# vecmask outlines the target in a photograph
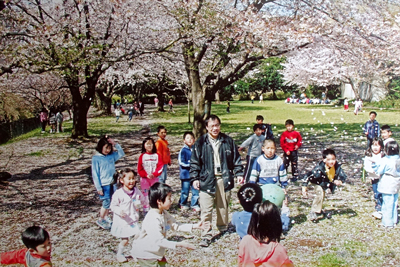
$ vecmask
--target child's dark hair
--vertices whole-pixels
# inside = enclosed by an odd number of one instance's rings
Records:
[[[255,204],[263,202],[262,201],[262,191],[261,187],[257,184],[250,183],[246,183],[240,188],[237,194],[240,203],[244,210],[248,212],[252,212]]]
[[[260,124],[254,124],[253,128],[253,132],[254,132],[258,129],[261,129],[261,131],[263,126]]]
[[[381,127],[381,131],[387,130],[385,131],[390,132],[391,132],[391,129],[389,125],[386,124]]]
[[[332,149],[326,149],[322,152],[323,158],[324,159],[329,155],[334,155],[336,158],[336,154],[334,150]]]
[[[264,119],[262,115],[257,115],[256,118],[256,120],[262,120],[263,122]]]
[[[28,249],[33,249],[36,251],[37,246],[41,245],[42,244],[47,240],[49,239],[49,235],[47,231],[43,228],[39,226],[34,226],[27,228],[21,235],[22,241],[24,244]]]
[[[154,140],[150,137],[147,137],[143,140],[142,145],[142,153],[145,153],[146,151],[145,147],[145,143],[150,140],[153,144],[152,153],[154,153],[152,154],[157,153],[157,148],[156,148]]]
[[[195,137],[193,133],[194,132],[188,131],[186,131],[183,135],[183,139],[185,139],[187,135],[191,135],[194,139]]]
[[[372,152],[372,146],[374,143],[378,143],[378,144],[381,148],[380,155],[381,153],[381,157],[383,157],[385,152],[384,151],[384,144],[382,139],[377,137],[375,137],[370,144],[369,148],[366,150],[365,155],[365,156],[370,157],[371,157],[373,153]]]
[[[157,133],[158,133],[163,129],[167,130],[166,129],[166,127],[162,125],[159,125],[157,128]]]
[[[289,119],[285,121],[285,126],[288,125],[294,125],[294,121],[290,119]]]
[[[369,115],[374,114],[375,114],[376,117],[377,115],[378,114],[374,111],[371,111],[369,114]]]
[[[133,169],[129,168],[126,168],[122,170],[117,170],[114,175],[114,181],[118,182],[117,183],[117,187],[120,188],[122,185],[120,181],[126,174],[131,173],[135,176],[136,178],[137,174]]]
[[[266,146],[267,143],[273,143],[276,149],[276,145],[274,141],[275,140],[269,139],[265,139],[263,142],[262,147]]]
[[[96,147],[96,151],[99,151],[97,152],[102,153],[102,150],[105,145],[109,146],[113,146],[112,145],[109,141],[108,142],[109,136],[106,135],[99,139],[98,143]]]
[[[395,155],[399,155],[399,147],[396,141],[389,141],[385,146],[385,154],[389,156]]]
[[[164,203],[168,194],[172,192],[172,188],[169,185],[158,182],[157,182],[151,186],[149,190],[149,203],[151,208],[158,208],[158,204],[157,202],[158,200]]]
[[[216,115],[212,114],[213,115],[208,116],[205,121],[205,125],[208,126],[208,123],[211,119],[211,121],[216,120],[220,123],[218,124],[221,124],[221,122],[220,118]]]
[[[248,229],[247,233],[252,236],[261,243],[268,243],[272,241],[279,242],[282,231],[282,225],[279,208],[274,204],[267,200],[260,204],[256,204],[253,210]]]

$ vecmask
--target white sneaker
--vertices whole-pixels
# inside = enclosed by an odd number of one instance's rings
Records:
[[[202,211],[201,210],[199,206],[195,206],[191,208],[194,210],[192,211],[198,212]]]
[[[382,213],[377,211],[376,211],[372,213],[372,216],[376,218],[377,219],[382,219]]]

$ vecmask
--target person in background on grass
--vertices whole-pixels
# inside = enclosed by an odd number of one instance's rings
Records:
[[[115,162],[124,156],[125,154],[121,146],[113,140],[106,135],[99,140],[96,149],[97,153],[92,157],[92,176],[95,187],[99,196],[102,201],[102,206],[100,212],[100,218],[95,222],[102,228],[108,230],[111,228],[111,219],[108,217],[111,201],[112,196],[115,191],[114,175],[115,173]],[[113,145],[117,150],[118,151],[113,151]]]
[[[373,192],[374,192],[375,206],[375,210],[372,214],[372,216],[378,219],[382,219],[381,205],[382,207],[382,194],[378,192],[377,187],[378,189],[378,183],[380,179],[380,175],[375,173],[372,167],[372,162],[378,162],[384,155],[384,146],[383,141],[379,138],[375,137],[372,141],[371,146],[365,153],[364,164],[364,169],[366,173],[371,180]]]
[[[41,133],[45,133],[45,129],[47,124],[48,118],[48,114],[46,108],[42,108],[42,110],[40,114],[40,120],[42,129]]]
[[[168,145],[168,141],[166,140],[167,132],[166,128],[161,125],[157,127],[157,134],[159,138],[155,144],[157,151],[157,152],[161,157],[161,158],[163,165],[163,171],[159,178],[160,183],[165,183],[167,178],[167,171],[168,165],[172,165],[171,164],[170,150]]]
[[[282,232],[282,226],[279,209],[276,205],[267,200],[260,204],[256,204],[252,213],[247,233],[239,243],[238,262],[238,267],[263,266],[267,266],[294,267],[293,263],[288,256],[285,248],[279,243]]]
[[[226,110],[227,113],[230,113],[230,103],[228,99],[226,105],[227,105]]]
[[[210,245],[212,237],[211,233],[212,212],[215,203],[217,215],[217,226],[221,236],[227,231],[229,220],[229,216],[230,190],[235,187],[234,177],[236,176],[239,184],[243,184],[243,167],[241,161],[240,155],[232,138],[221,132],[221,121],[217,115],[210,115],[205,121],[207,133],[202,136],[193,144],[190,168],[190,175],[192,184],[194,188],[200,190],[199,197],[201,212],[201,221],[207,223],[201,234],[202,240],[199,245],[205,247]]]
[[[115,112],[116,120],[117,123],[122,113],[121,110],[119,106],[117,106],[117,107],[114,112]]]
[[[138,223],[139,219],[139,207],[148,206],[148,199],[144,197],[140,190],[136,188],[136,174],[131,168],[127,168],[115,174],[118,188],[112,197],[110,208],[113,213],[113,223],[111,229],[111,234],[116,237],[122,239],[118,246],[116,258],[118,262],[126,262],[127,260],[123,253],[124,248],[128,243],[130,237],[134,236],[140,232],[140,227]]]
[[[341,186],[345,181],[347,177],[340,165],[337,161],[335,151],[331,149],[327,149],[322,152],[323,160],[309,172],[305,175],[303,179],[302,190],[303,197],[307,198],[307,187],[309,183],[313,184],[315,188],[315,193],[316,195],[313,201],[310,214],[309,215],[309,220],[315,222],[319,219],[324,217],[322,210],[325,193],[325,191],[329,188],[332,194],[333,194],[337,186]],[[327,214],[327,218],[330,219],[332,215],[330,211]]]
[[[260,185],[269,184],[275,184],[279,185],[283,188],[286,188],[288,184],[286,170],[285,165],[282,160],[279,156],[275,154],[276,150],[276,146],[273,140],[266,139],[263,143],[262,148],[263,154],[258,157],[255,161],[252,168],[250,179],[250,183],[257,183],[257,181]]]
[[[378,114],[374,111],[371,111],[369,114],[370,121],[369,119],[365,124],[363,128],[364,134],[366,135],[367,139],[367,147],[368,149],[371,145],[372,140],[376,137],[380,137],[380,126],[378,122],[375,119],[377,115]]]
[[[178,224],[168,211],[172,204],[172,187],[158,182],[150,187],[149,200],[151,208],[145,217],[142,223],[142,228],[140,234],[136,236],[132,244],[131,256],[138,260],[139,266],[167,266],[167,262],[165,257],[166,249],[176,249],[177,247],[181,247],[189,249],[195,249],[195,246],[185,241],[171,241],[166,239],[166,232],[169,228],[175,231],[185,231],[189,232],[193,229],[202,229],[202,223],[194,224]]]
[[[168,103],[169,107],[169,112],[168,110],[169,114],[171,112],[175,113],[173,110],[173,103],[172,98],[171,98]]]
[[[269,139],[274,140],[274,136],[272,130],[271,124],[265,124],[263,123],[264,119],[263,116],[259,115],[257,115],[256,118],[256,122],[262,126],[262,131],[261,135],[265,136],[265,139]]]
[[[291,179],[294,183],[298,178],[298,150],[302,144],[302,138],[299,132],[294,131],[294,124],[293,120],[289,119],[285,122],[286,131],[283,132],[280,139],[280,144],[282,149],[284,153],[283,157],[286,170],[291,163],[292,177]]]
[[[353,103],[355,107],[354,112],[355,115],[358,115],[359,110],[360,111],[362,104],[362,102],[360,98],[357,98]]]
[[[179,202],[181,210],[187,210],[190,208],[187,204],[190,190],[192,191],[191,203],[190,206],[194,211],[199,212],[200,208],[198,200],[199,198],[199,191],[193,188],[191,184],[190,177],[190,162],[192,151],[191,153],[191,148],[195,141],[194,133],[190,132],[185,132],[183,136],[184,143],[184,147],[180,151],[178,157],[179,167],[180,171],[181,187],[181,194]]]
[[[51,133],[55,133],[56,131],[57,122],[56,117],[56,113],[54,109],[55,108],[50,108],[49,118],[50,132]]]
[[[247,165],[246,163],[245,172],[245,180],[246,184],[249,181],[252,170],[252,167],[256,159],[261,155],[262,151],[262,146],[264,139],[265,141],[265,137],[266,136],[262,135],[262,131],[263,125],[261,124],[255,124],[253,127],[254,134],[252,135],[246,140],[241,144],[238,150],[242,152],[243,148],[248,148],[246,159]]]
[[[400,187],[400,165],[399,146],[395,141],[391,141],[386,144],[385,148],[385,152],[386,156],[380,160],[371,164],[373,168],[376,173],[381,176],[380,180],[378,184],[378,192],[382,194],[382,221],[381,226],[388,228],[392,228],[396,226],[398,218],[398,213],[397,209],[398,203],[398,194]]]
[[[385,145],[389,142],[392,141],[396,141],[390,136],[392,136],[392,132],[390,126],[386,124],[381,127],[381,137],[383,141],[384,146]]]
[[[62,126],[63,120],[63,115],[61,111],[62,110],[58,110],[57,114],[56,115],[57,129],[57,133],[63,132]]]
[[[139,102],[139,110],[140,116],[143,116],[144,112],[144,104],[140,99]]]
[[[138,163],[138,173],[140,177],[140,181],[141,189],[143,195],[147,200],[150,187],[154,184],[159,181],[159,178],[162,173],[163,169],[163,163],[161,159],[161,156],[157,153],[157,149],[153,139],[150,137],[148,137],[143,140],[142,145],[142,153],[139,158]],[[144,212],[148,212],[149,208],[149,204],[143,206]]]
[[[349,102],[347,98],[348,97],[345,97],[344,102],[344,111],[347,111],[345,112],[349,111]]]
[[[250,99],[251,97],[251,103],[254,104],[254,102],[255,96],[253,95],[251,95]]]
[[[21,235],[22,241],[27,248],[8,252],[4,252],[0,254],[0,264],[23,264],[30,267],[52,267],[51,258],[51,247],[50,236],[46,230],[38,226],[33,226],[26,229]]]
[[[241,240],[247,233],[250,220],[255,204],[262,202],[262,191],[260,187],[256,184],[247,183],[241,186],[237,194],[240,203],[244,210],[240,212],[234,212],[232,216],[232,225],[234,225],[237,233],[240,237]]]

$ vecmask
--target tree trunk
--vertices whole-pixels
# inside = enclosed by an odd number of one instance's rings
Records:
[[[191,119],[190,108],[190,100],[191,99],[187,98],[187,101],[188,105],[187,103],[188,111],[188,123],[191,123]]]
[[[112,96],[106,95],[101,91],[96,91],[100,101],[98,108],[103,111],[106,115],[110,115],[112,114],[111,110],[112,100]]]
[[[215,100],[217,104],[220,104],[220,95],[218,90],[215,94]]]
[[[165,112],[164,107],[165,99],[164,101],[164,96],[162,92],[162,90],[159,90],[160,93],[157,94],[157,98],[159,99],[157,110],[160,112]]]
[[[204,126],[205,106],[205,94],[201,85],[200,79],[199,72],[195,70],[190,70],[191,79],[192,99],[194,113],[193,132],[196,138],[200,137],[200,136],[206,132],[205,125]],[[209,113],[209,108],[208,111]]]

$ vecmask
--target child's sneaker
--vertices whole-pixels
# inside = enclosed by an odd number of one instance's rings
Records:
[[[185,205],[181,205],[180,208],[182,210],[189,210],[189,207]]]
[[[122,254],[117,254],[116,259],[117,257],[117,261],[121,263],[126,262],[128,261],[124,255]]]
[[[110,216],[105,216],[104,220],[109,224],[112,225],[112,220]]]
[[[96,224],[100,227],[106,230],[110,230],[111,228],[111,226],[106,220],[100,219],[96,221]]]
[[[200,210],[202,209],[198,206],[191,207],[193,208],[193,211],[198,212],[202,211]]]

